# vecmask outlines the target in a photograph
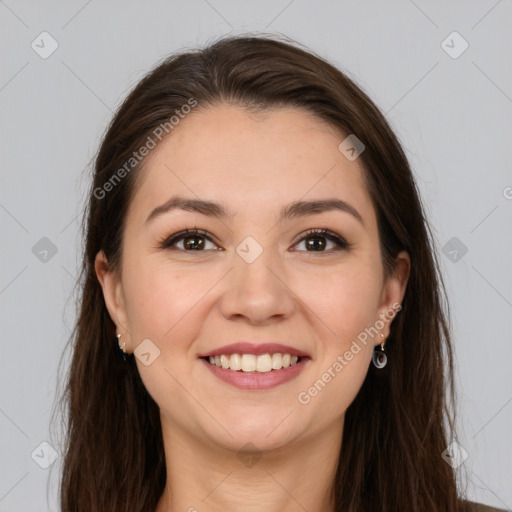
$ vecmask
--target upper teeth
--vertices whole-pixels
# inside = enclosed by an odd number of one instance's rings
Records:
[[[261,372],[268,372],[274,369],[275,370],[288,367],[297,363],[299,357],[295,355],[276,353],[271,355],[267,353],[262,355],[244,354],[237,354],[214,356],[209,356],[209,362],[213,365],[220,367],[237,371],[241,370],[245,372],[250,372],[254,371]]]

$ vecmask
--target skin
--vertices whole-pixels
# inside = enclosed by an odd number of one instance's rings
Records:
[[[109,312],[130,353],[148,337],[160,350],[160,355],[147,367],[136,357],[138,370],[147,389],[160,408],[167,468],[167,485],[155,512],[236,510],[278,512],[335,510],[330,498],[342,435],[345,411],[356,396],[366,376],[374,347],[383,341],[375,335],[307,405],[298,402],[299,392],[307,391],[366,328],[373,327],[381,314],[403,299],[411,264],[406,252],[399,253],[395,272],[385,281],[380,251],[375,209],[363,182],[363,168],[359,158],[350,162],[337,148],[345,136],[304,110],[286,108],[255,115],[238,106],[222,104],[189,114],[148,157],[129,209],[124,233],[121,272],[109,271],[104,253],[97,253],[96,270]],[[270,390],[241,390],[214,377],[197,355],[239,340],[280,342],[306,351],[312,359],[297,378]],[[175,195],[221,202],[236,216],[221,219],[183,210],[172,210],[145,224],[148,213]],[[349,213],[335,210],[278,222],[279,209],[292,201],[334,198],[345,200],[359,212],[362,223]],[[214,241],[195,235],[188,242],[205,242],[203,250],[188,249],[183,239],[175,241],[174,248],[160,249],[157,242],[185,229],[201,229],[212,235]],[[264,250],[254,262],[248,264],[235,250],[247,236],[253,237]],[[301,241],[302,235],[311,228],[326,228],[347,240],[351,247],[337,250],[336,243],[314,235]],[[249,441],[259,459],[248,460],[236,455]],[[317,251],[306,245],[307,241],[328,244]],[[380,331],[387,338],[390,326],[389,320]]]

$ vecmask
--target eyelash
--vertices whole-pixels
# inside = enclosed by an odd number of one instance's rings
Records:
[[[313,228],[304,233],[298,241],[294,245],[298,244],[306,239],[316,237],[321,237],[333,242],[339,247],[337,248],[324,251],[298,251],[301,252],[305,252],[323,254],[330,254],[337,251],[343,250],[347,250],[351,248],[351,244],[338,235],[326,229],[321,229]],[[174,234],[159,241],[158,247],[161,249],[169,249],[177,242],[195,235],[204,237],[212,243],[216,243],[208,234],[206,231],[195,228],[191,230],[187,229],[183,231]],[[197,252],[192,250],[188,250],[178,249],[183,252]],[[197,251],[198,252],[205,252],[203,251]]]

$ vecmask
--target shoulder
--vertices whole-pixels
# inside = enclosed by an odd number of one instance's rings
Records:
[[[461,503],[462,504],[461,511],[464,512],[507,512],[506,509],[498,508],[474,502],[462,500]]]

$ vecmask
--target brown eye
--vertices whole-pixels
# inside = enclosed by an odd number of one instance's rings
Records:
[[[305,242],[306,252],[331,252],[349,248],[349,244],[341,237],[325,229],[314,229],[309,231],[304,235],[302,237],[296,245]],[[327,248],[329,241],[334,245],[335,249]]]
[[[187,252],[198,251],[203,251],[211,248],[206,247],[208,242],[213,243],[210,237],[203,230],[187,230],[175,234],[163,241],[160,245],[161,248],[171,249],[179,243],[183,241],[182,247],[178,247],[176,248]]]

